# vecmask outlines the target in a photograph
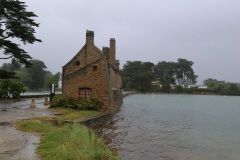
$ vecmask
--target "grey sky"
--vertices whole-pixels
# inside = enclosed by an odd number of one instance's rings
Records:
[[[198,84],[202,84],[203,80],[209,77],[232,82],[240,82],[240,74],[238,73],[240,66],[239,62],[240,42],[240,0],[84,0],[73,0],[69,1],[57,0],[23,0],[28,6],[27,11],[32,11],[37,15],[36,22],[40,23],[40,27],[36,28],[36,37],[41,39],[44,42],[25,45],[24,48],[34,59],[38,59],[44,61],[49,70],[54,73],[61,71],[61,66],[65,65],[81,48],[85,43],[85,39],[86,29],[95,31],[95,45],[101,49],[104,46],[109,46],[109,38],[116,38],[116,56],[120,61],[121,66],[128,60],[133,61],[137,60],[146,62],[149,61],[155,64],[159,61],[177,61],[178,58],[183,58],[194,62],[193,68],[198,77]],[[0,65],[7,61],[0,60]]]

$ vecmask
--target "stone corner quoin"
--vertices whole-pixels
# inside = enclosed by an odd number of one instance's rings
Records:
[[[104,104],[102,109],[111,113],[114,114],[122,103],[123,102],[122,89],[122,76],[119,71],[119,60],[115,60],[116,54],[116,42],[114,38],[110,38],[110,47],[103,47],[101,51],[99,48],[94,45],[94,31],[87,30],[86,35],[86,42],[81,49],[68,63],[63,66],[62,71],[62,94],[70,96],[76,98],[80,97],[89,98],[100,98]]]

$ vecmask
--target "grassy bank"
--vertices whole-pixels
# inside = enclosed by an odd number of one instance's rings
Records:
[[[86,110],[82,111],[71,109],[52,109],[50,110],[61,112],[65,114],[57,117],[40,117],[28,120],[22,121],[17,122],[15,126],[19,130],[31,132],[39,132],[44,133],[37,148],[37,152],[41,159],[52,160],[64,160],[68,159],[79,160],[83,160],[87,159],[92,160],[112,160],[119,159],[118,153],[110,149],[101,141],[96,133],[84,126],[76,123],[72,124],[66,124],[62,122],[65,120],[73,120],[85,117],[91,115],[96,114],[101,112],[97,111],[88,111]],[[49,123],[49,121],[53,121],[57,123]]]

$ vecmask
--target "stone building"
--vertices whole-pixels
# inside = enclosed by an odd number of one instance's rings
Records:
[[[94,45],[94,32],[87,30],[86,35],[86,43],[81,49],[67,64],[63,66],[62,77],[62,91],[63,95],[68,95],[76,98],[83,97],[87,99],[97,97],[101,99],[104,104],[103,109],[112,113],[114,113],[123,102],[122,89],[122,84],[121,75],[119,71],[119,60],[115,60],[116,52],[115,39],[110,37],[110,47],[103,47],[101,51],[99,48]]]

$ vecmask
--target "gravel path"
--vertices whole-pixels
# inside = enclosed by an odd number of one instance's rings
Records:
[[[44,106],[43,103],[39,103],[41,104],[36,104],[36,108],[30,108],[30,105],[21,106],[21,108],[20,109],[16,109],[2,115],[0,115],[0,159],[3,160],[37,160],[39,159],[35,152],[35,150],[39,144],[40,140],[41,133],[24,132],[22,131],[16,130],[14,126],[15,122],[19,121],[19,120],[31,118],[36,117],[44,117],[42,116],[54,117],[56,113],[57,112],[53,112],[46,109],[50,106]],[[4,104],[0,102],[0,107]],[[10,103],[9,101],[9,105],[11,105],[11,101]],[[20,105],[23,102],[19,102]],[[12,102],[12,103],[16,103],[17,102]],[[4,105],[6,105],[5,102]]]

